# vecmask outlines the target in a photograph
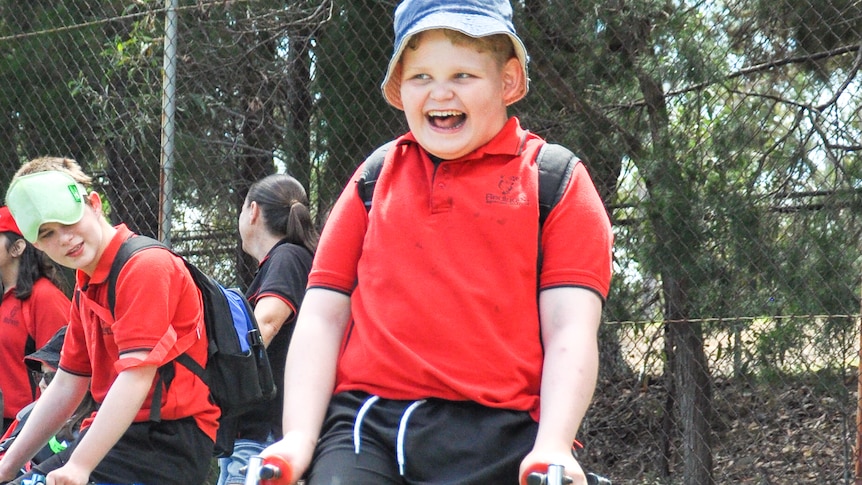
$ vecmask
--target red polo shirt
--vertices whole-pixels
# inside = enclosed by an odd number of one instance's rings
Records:
[[[181,259],[162,249],[149,249],[138,252],[127,262],[118,276],[116,287],[115,319],[108,309],[107,286],[106,281],[113,261],[122,242],[133,234],[122,224],[105,250],[91,278],[81,271],[77,271],[77,288],[82,290],[78,311],[73,311],[59,366],[69,373],[91,377],[91,391],[96,402],[102,402],[120,371],[146,364],[163,365],[185,350],[192,358],[203,365],[206,361],[207,346],[200,293]],[[167,393],[162,396],[161,418],[167,420],[194,417],[199,427],[214,440],[220,410],[209,401],[209,391],[206,385],[183,366],[176,364],[176,375]],[[133,421],[140,422],[149,421],[152,398],[152,390]],[[150,352],[145,361],[121,358],[124,353],[142,350]],[[186,350],[177,344],[178,339],[193,334],[191,347]]]
[[[3,362],[3,369],[0,373],[0,388],[3,398],[3,418],[13,419],[21,409],[33,401],[33,389],[31,385],[29,371],[24,362],[28,341],[32,341],[35,350],[45,345],[61,326],[66,325],[69,316],[70,302],[66,295],[47,278],[38,278],[34,284],[30,296],[23,301],[16,297],[14,288],[4,292],[0,306],[0,362]],[[39,389],[35,389],[37,397]]]
[[[385,398],[411,400],[434,397],[452,400],[470,400],[492,407],[530,411],[536,418],[543,354],[540,338],[536,292],[538,245],[538,174],[534,160],[543,140],[521,129],[513,117],[492,141],[464,157],[435,165],[409,132],[400,138],[389,152],[376,185],[372,209],[368,215],[355,189],[361,166],[339,198],[325,226],[308,284],[351,294],[352,323],[346,333],[338,363],[335,392],[359,389]],[[563,197],[545,223],[542,240],[543,262],[540,287],[571,286],[587,288],[606,298],[610,284],[612,235],[607,213],[585,168],[579,164]]]

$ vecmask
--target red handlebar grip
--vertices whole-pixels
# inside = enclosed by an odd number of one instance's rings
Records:
[[[261,479],[259,482],[260,485],[289,485],[292,483],[293,475],[292,467],[288,461],[278,456],[269,456],[264,459],[263,464],[276,470],[275,476],[271,478]]]
[[[535,473],[539,473],[543,474],[547,473],[548,468],[548,464],[540,464],[535,464],[527,469],[520,477],[520,485],[528,485],[528,478],[531,474]]]

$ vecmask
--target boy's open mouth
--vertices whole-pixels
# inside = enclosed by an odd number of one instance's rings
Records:
[[[467,115],[462,112],[453,110],[449,110],[445,111],[429,111],[426,116],[430,124],[436,128],[447,129],[452,129],[457,128],[464,124]]]

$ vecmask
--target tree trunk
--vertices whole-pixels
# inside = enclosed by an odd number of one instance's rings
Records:
[[[667,301],[668,332],[673,350],[672,368],[674,376],[674,384],[678,413],[677,421],[682,433],[683,476],[685,485],[709,485],[714,483],[712,474],[711,433],[711,384],[704,351],[700,325],[685,321],[685,313],[678,310],[685,304],[686,294],[682,282],[670,275],[665,275],[662,280]]]

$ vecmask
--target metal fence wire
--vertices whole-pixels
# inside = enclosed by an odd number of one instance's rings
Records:
[[[509,110],[529,129],[572,149],[584,159],[611,215],[616,237],[614,279],[601,333],[601,376],[594,402],[580,432],[583,465],[625,484],[798,483],[854,483],[856,470],[860,247],[862,224],[862,75],[862,3],[858,0],[514,0],[515,22],[530,54],[531,93]],[[251,182],[274,171],[289,172],[309,188],[316,220],[323,226],[329,208],[365,154],[407,129],[402,114],[387,105],[378,90],[392,47],[393,0],[28,0],[0,0],[0,168],[4,188],[21,162],[45,154],[78,159],[106,197],[112,219],[145,234],[160,237],[229,284],[247,285],[254,269],[240,249],[236,225],[238,209]]]

